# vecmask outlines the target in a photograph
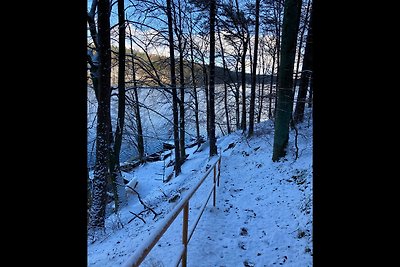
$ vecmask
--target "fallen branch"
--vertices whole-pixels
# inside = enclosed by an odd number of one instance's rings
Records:
[[[141,198],[139,193],[132,187],[128,185],[122,185],[118,183],[116,183],[117,185],[127,187],[133,191],[137,196],[139,200],[139,202],[143,205],[144,209],[143,211],[138,214],[141,214],[148,210],[152,212],[154,214],[153,221],[156,217],[162,213],[158,213],[153,210],[155,209],[153,209],[146,204]]]
[[[143,218],[136,214],[130,211],[129,212],[135,216],[135,217],[128,221],[128,224],[133,220],[136,218],[138,218],[144,222],[145,224],[146,222]]]
[[[159,215],[158,213],[154,211],[155,210],[150,207],[145,203],[144,202],[141,198],[140,195],[135,189],[128,185],[124,185],[129,188],[135,193],[136,193],[137,197],[138,197],[139,201],[144,207],[146,209],[150,210],[154,215],[153,221],[157,215]]]

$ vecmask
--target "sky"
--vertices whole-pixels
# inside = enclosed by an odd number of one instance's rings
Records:
[[[239,132],[217,138],[218,151],[222,153],[220,185],[217,189],[217,200],[216,207],[212,207],[212,198],[206,207],[188,247],[188,266],[194,267],[225,266],[294,266],[305,267],[313,265],[313,239],[312,235],[313,213],[313,189],[312,152],[313,144],[311,111],[307,108],[304,122],[298,126],[299,134],[298,138],[299,158],[295,160],[294,132],[290,133],[288,148],[288,154],[282,162],[272,162],[273,124],[268,120],[256,125],[253,138],[246,138]],[[88,266],[94,267],[121,266],[148,238],[153,232],[161,227],[166,217],[206,172],[206,166],[213,164],[217,157],[209,158],[207,148],[200,152],[194,153],[195,147],[187,150],[189,157],[182,167],[182,174],[163,184],[162,179],[172,171],[172,167],[163,168],[170,160],[147,163],[123,175],[129,180],[135,178],[139,181],[137,189],[143,200],[159,214],[154,220],[152,213],[144,213],[142,217],[146,223],[137,218],[133,219],[132,212],[137,214],[144,210],[136,195],[129,195],[129,204],[120,211],[118,216],[112,215],[106,219],[106,230],[104,234],[88,239]],[[181,243],[182,227],[182,215],[179,215],[140,266],[170,266]],[[211,187],[211,174],[190,200],[189,229],[204,202]],[[180,196],[175,202],[167,201],[175,196]],[[234,144],[234,148],[228,148],[230,144]]]
[[[169,48],[164,38],[153,38],[149,33],[154,33],[154,30],[145,27],[143,31],[136,29],[130,24],[132,33],[136,40],[145,40],[140,45],[144,47],[144,43],[148,43],[148,39],[152,38],[153,42],[147,47],[147,52],[151,54],[156,54],[169,57]],[[167,26],[156,19],[165,16],[161,11],[155,15],[157,18],[151,20],[147,18],[146,23],[149,23],[152,28],[156,29],[160,28],[166,30]],[[111,12],[110,21],[110,26],[112,27],[118,23],[117,4],[114,4]],[[118,31],[115,27],[111,34],[111,41],[112,45],[118,46]],[[226,44],[228,43],[223,39],[222,41],[224,45],[225,53],[232,52],[233,48]],[[129,40],[129,31],[127,27],[126,34],[126,40],[125,44],[127,48],[131,48],[131,44]],[[128,13],[128,19],[135,21],[137,20],[131,9]],[[195,34],[194,38],[196,43],[199,44],[203,43],[203,39]],[[222,67],[222,58],[217,56],[215,60],[217,65],[218,66]],[[251,73],[251,68],[250,61],[248,60],[246,67],[246,73]],[[138,51],[141,51],[141,47],[134,43],[133,44],[133,48]],[[92,2],[93,1],[89,0],[87,2],[87,9],[89,12]],[[88,42],[92,42],[89,30],[87,30]],[[207,49],[205,62],[208,62],[209,50]],[[131,5],[129,1],[125,0],[125,8]],[[251,49],[253,51],[253,42],[254,37],[252,34]],[[242,8],[244,1],[239,0],[239,4]],[[219,49],[219,43],[217,35],[216,37],[217,44],[217,49]],[[265,57],[271,59],[271,56],[266,54]],[[160,4],[166,1],[158,0]],[[178,51],[175,51],[175,55],[178,56]],[[142,16],[144,14],[138,13]],[[196,33],[196,26],[194,30]],[[153,41],[157,40],[157,42]]]

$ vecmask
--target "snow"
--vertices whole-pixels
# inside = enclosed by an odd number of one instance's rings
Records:
[[[188,265],[197,267],[206,266],[312,266],[312,201],[313,197],[312,184],[312,122],[311,111],[307,109],[304,122],[298,126],[299,132],[298,138],[299,158],[295,160],[294,130],[290,132],[287,157],[281,161],[272,163],[273,125],[270,120],[255,125],[254,137],[248,138],[239,131],[217,139],[218,152],[222,154],[220,183],[216,195],[216,208],[212,204],[211,197],[188,245]],[[106,233],[88,237],[88,266],[121,266],[140,248],[151,242],[150,237],[160,231],[165,221],[182,202],[218,157],[208,158],[209,149],[194,153],[196,147],[187,149],[188,159],[182,166],[182,173],[165,184],[163,180],[173,171],[173,166],[167,167],[169,160],[147,163],[136,168],[131,173],[122,173],[127,180],[137,179],[138,185],[137,190],[144,202],[160,215],[155,216],[150,210],[140,215],[146,222],[134,217],[131,212],[138,214],[144,210],[136,195],[129,194],[128,203],[117,215],[113,214],[106,219]],[[182,245],[182,211],[140,265],[143,266],[171,266],[176,261]],[[192,226],[211,190],[213,177],[212,171],[190,200],[189,209],[189,231]],[[175,196],[180,197],[175,201],[169,201]]]

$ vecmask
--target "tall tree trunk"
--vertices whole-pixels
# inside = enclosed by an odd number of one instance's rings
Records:
[[[178,104],[176,84],[175,63],[174,48],[173,31],[172,24],[173,26],[172,17],[171,0],[167,0],[167,7],[168,29],[169,36],[170,68],[170,72],[171,86],[173,98],[173,111],[174,133],[175,157],[175,176],[178,176],[181,172],[181,165],[180,152],[179,132],[178,126],[179,122],[178,117]]]
[[[190,19],[189,29],[190,47],[191,67],[191,71],[193,90],[194,97],[195,113],[196,133],[196,138],[198,145],[199,147],[200,145],[200,136],[199,115],[199,107],[196,82],[195,75],[194,53],[193,40],[193,35],[192,37],[193,30],[192,21],[192,17]],[[189,15],[192,16],[191,14]]]
[[[207,139],[209,139],[210,133],[210,123],[209,100],[209,86],[207,70],[204,60],[203,58],[203,70],[204,82],[205,86],[204,86],[206,102],[206,123]]]
[[[276,53],[276,49],[275,48],[272,59],[273,60],[272,64],[271,77],[270,82],[269,99],[268,120],[272,118],[272,97],[273,93],[274,75],[275,63],[277,55]]]
[[[261,91],[260,95],[259,108],[257,121],[259,124],[261,120],[264,101],[265,91],[265,81],[267,70],[267,66],[266,61],[264,56],[265,48],[265,39],[264,41],[261,50],[261,55],[262,63],[261,70],[262,74]]]
[[[218,31],[218,36],[219,42],[221,49],[221,55],[223,64],[223,68],[224,78],[223,77],[224,83],[224,104],[227,127],[227,131],[229,135],[231,132],[229,115],[228,104],[228,96],[227,79],[228,73],[229,73],[227,68],[225,59],[224,50],[222,42],[222,40],[220,32],[220,28],[219,26],[217,27]]]
[[[296,67],[295,75],[293,84],[294,92],[296,92],[296,90],[298,75],[301,58],[301,49],[303,44],[303,40],[306,28],[307,28],[307,25],[309,10],[311,4],[311,0],[308,1],[308,2],[304,20],[304,24],[301,30],[298,45],[297,54]]]
[[[134,87],[135,107],[135,114],[137,130],[137,145],[139,160],[142,161],[143,161],[145,157],[144,144],[143,133],[141,120],[140,107],[139,103],[140,103],[137,89],[136,80],[134,80]]]
[[[289,137],[289,123],[292,115],[293,101],[293,71],[296,48],[296,43],[301,7],[301,0],[285,0],[285,4],[282,36],[281,59],[281,63],[279,71],[279,80],[278,99],[275,126],[273,152],[272,160],[276,161],[285,156]]]
[[[140,103],[138,95],[137,86],[136,71],[135,56],[133,48],[131,27],[128,27],[130,36],[130,47],[132,58],[132,71],[133,87],[135,100],[135,104],[134,108],[136,125],[137,129],[137,142],[138,156],[141,162],[144,158],[144,143],[142,125],[141,120],[140,107],[139,103]]]
[[[179,113],[179,123],[180,153],[180,158],[182,162],[186,158],[185,145],[185,117],[184,100],[185,96],[184,89],[185,85],[184,80],[184,56],[183,58],[184,48],[182,42],[182,27],[181,4],[180,0],[178,0],[178,11],[177,13],[174,7],[174,17],[175,33],[177,37],[178,41],[179,61],[179,72],[180,76],[179,77],[180,90]]]
[[[105,212],[107,196],[106,191],[107,180],[110,174],[109,170],[110,152],[110,143],[109,136],[110,130],[109,128],[111,119],[110,116],[110,100],[111,96],[110,83],[111,58],[110,39],[110,4],[108,0],[98,0],[98,23],[99,65],[98,93],[99,97],[97,112],[96,157],[94,172],[92,197],[92,203],[89,216],[89,227],[95,230],[100,229],[104,229],[105,223]]]
[[[278,91],[277,93],[280,76],[279,74],[280,70],[280,64],[281,44],[281,1],[276,1],[276,8],[275,6],[274,11],[276,22],[276,64],[277,70],[276,77],[277,77],[275,82],[276,86],[276,91],[274,105],[275,105],[274,112],[274,117],[276,117],[277,108],[278,96]]]
[[[265,80],[266,70],[265,65],[264,52],[263,54],[264,49],[262,49],[262,69],[261,67],[262,72],[262,76],[261,89],[259,95],[259,108],[258,112],[257,123],[260,123],[262,114],[263,105],[264,97]],[[261,73],[260,74],[261,76]]]
[[[125,115],[125,57],[126,53],[125,46],[125,27],[124,0],[118,0],[118,10],[119,32],[119,42],[118,83],[118,115],[116,128],[114,136],[114,144],[112,152],[110,166],[112,181],[112,186],[114,194],[115,212],[118,212],[120,205],[123,206],[127,204],[127,200],[124,187],[117,185],[119,184],[123,184],[123,178],[120,169],[120,154],[122,142],[122,138],[124,129]]]
[[[311,10],[310,26],[308,32],[306,43],[305,51],[303,61],[302,71],[300,81],[298,96],[294,114],[294,123],[302,122],[304,117],[304,112],[308,86],[313,69],[312,62],[312,51],[313,47],[312,42],[312,19],[313,11]]]
[[[263,76],[261,84],[261,87],[259,95],[260,95],[259,107],[257,119],[257,123],[260,123],[262,115],[263,103],[264,96],[265,82],[265,77]]]
[[[214,103],[215,91],[215,27],[216,5],[216,0],[210,0],[210,86],[209,84],[210,90],[209,96],[210,102],[209,100],[210,106],[209,108],[210,112],[210,147],[209,156],[211,157],[217,154],[217,150],[215,132],[215,107]]]
[[[258,52],[259,34],[259,18],[260,0],[256,0],[256,8],[255,12],[256,12],[255,32],[254,53],[252,77],[251,92],[250,106],[249,115],[249,129],[248,136],[252,136],[254,131],[254,119],[255,107],[255,103],[256,77]]]
[[[242,112],[241,125],[241,129],[244,131],[242,132],[246,131],[247,126],[246,123],[246,114],[247,116],[246,109],[246,74],[245,70],[246,64],[246,55],[248,43],[248,36],[246,37],[242,37],[244,38],[244,42],[243,53],[241,57],[241,78],[242,98]]]
[[[236,87],[235,96],[235,102],[236,110],[235,108],[236,126],[236,130],[239,130],[240,128],[240,100],[239,81],[239,74],[238,67],[240,59],[239,61],[239,58],[236,62],[235,71],[236,76],[235,89]]]

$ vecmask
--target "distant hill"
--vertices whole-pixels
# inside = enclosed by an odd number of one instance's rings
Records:
[[[135,51],[136,57],[135,63],[137,86],[159,86],[158,80],[162,84],[168,84],[170,80],[169,61],[169,57],[157,55],[149,55],[150,61],[147,57],[145,53],[141,52]],[[224,78],[229,82],[241,82],[241,74],[239,71],[238,77],[234,71],[230,71],[228,75],[225,75],[222,67],[216,65],[215,70],[215,83],[220,84],[224,83]],[[118,82],[118,48],[114,46],[112,48],[112,61],[111,82],[112,86],[116,87]],[[131,52],[127,48],[126,69],[126,78],[128,87],[132,80],[132,73]],[[201,64],[195,63],[195,74],[196,84],[199,86],[203,85],[204,78],[203,77],[203,70]],[[185,61],[184,65],[185,83],[190,84],[192,83],[191,70],[191,62]],[[177,84],[179,84],[179,59],[176,57],[176,68]],[[251,77],[250,73],[246,73],[246,83],[251,83]],[[269,84],[271,75],[265,75],[265,82]],[[261,81],[264,75],[257,75],[257,81]],[[91,80],[89,78],[87,83],[91,84]],[[273,80],[276,81],[276,75]],[[154,69],[157,73],[156,76]]]

